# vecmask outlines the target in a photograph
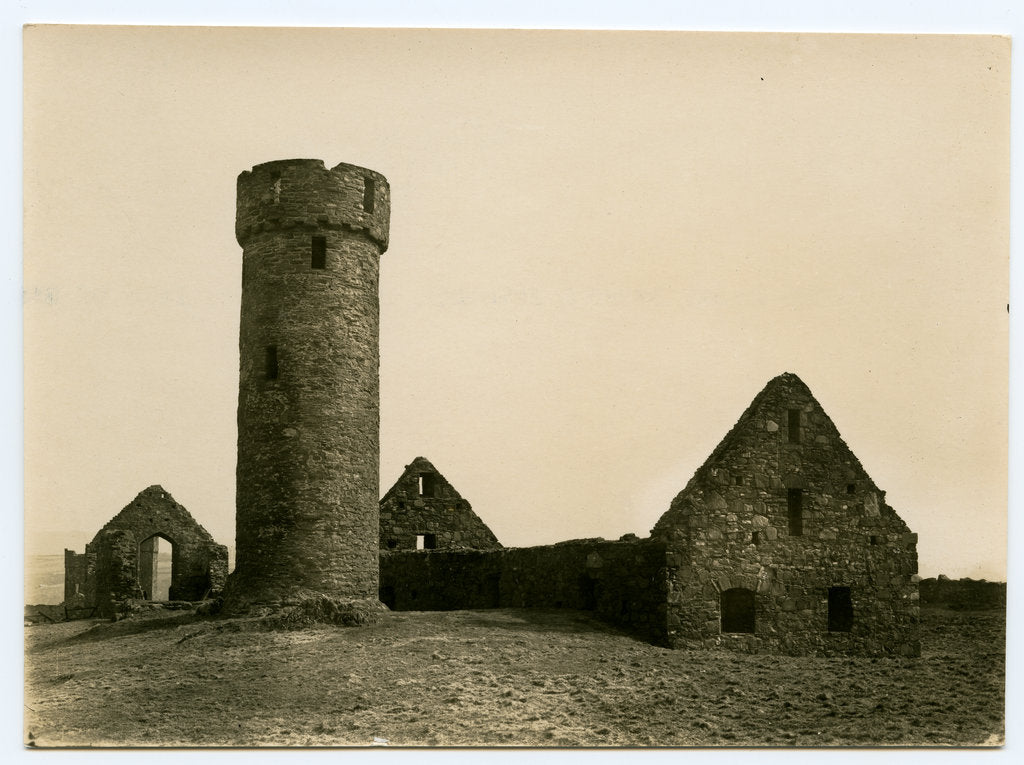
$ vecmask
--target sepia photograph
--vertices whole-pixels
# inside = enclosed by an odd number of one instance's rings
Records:
[[[1010,37],[1002,34],[294,26],[138,26],[40,23],[23,26],[24,748],[435,747],[447,748],[1004,747],[1005,741],[1010,279]]]

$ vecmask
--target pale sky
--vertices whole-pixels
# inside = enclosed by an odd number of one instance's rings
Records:
[[[990,36],[878,36],[742,34],[50,28],[30,29],[25,36],[24,251],[26,552],[78,550],[144,487],[159,482],[222,543],[233,544],[241,250],[233,239],[236,176],[256,163],[296,156],[358,164],[384,173],[392,188],[391,243],[381,267],[381,495],[416,455],[431,459],[505,545],[525,546],[581,537],[645,535],[767,380],[786,370],[803,378],[896,511],[918,533],[921,574],[1006,578],[1009,192],[1009,40]]]

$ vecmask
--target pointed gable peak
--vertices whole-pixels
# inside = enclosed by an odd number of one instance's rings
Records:
[[[422,456],[417,456],[410,464],[406,466],[406,471],[414,471],[419,472],[430,471],[437,472],[436,469],[428,459]]]
[[[875,486],[862,466],[846,445],[833,422],[807,386],[796,374],[785,372],[768,381],[672,503],[670,508],[655,525],[655,531],[671,526],[686,514],[691,499],[700,499],[704,490],[731,478],[741,485],[759,471],[762,487],[803,487],[806,483],[804,462],[817,464],[819,471],[829,471],[829,486],[842,486],[844,492],[849,485]]]
[[[790,372],[784,372],[769,380],[765,386],[764,390],[771,389],[781,386],[798,386],[806,391],[810,394],[810,389],[797,374]]]
[[[450,484],[447,480],[428,459],[422,456],[418,456],[404,467],[402,474],[380,500],[383,502],[402,490],[412,491],[413,484],[417,484],[415,493],[421,496],[433,494],[435,490],[429,487],[441,485],[445,487],[445,496],[456,499],[461,499],[461,495]],[[428,484],[423,476],[431,477],[430,483]]]
[[[141,491],[135,498],[138,499],[153,497],[162,499],[167,498],[172,499],[167,491],[160,484],[154,484]]]

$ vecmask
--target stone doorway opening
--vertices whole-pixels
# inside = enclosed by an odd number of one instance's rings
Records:
[[[170,599],[170,589],[173,577],[174,556],[173,551],[173,542],[167,537],[162,534],[155,534],[141,542],[139,548],[139,580],[145,600],[160,601],[166,601]]]
[[[722,592],[720,597],[721,619],[721,633],[755,633],[755,602],[754,593],[750,590],[742,588],[731,588]]]

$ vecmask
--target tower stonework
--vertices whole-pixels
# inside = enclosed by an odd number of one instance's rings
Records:
[[[321,160],[295,159],[264,163],[240,174],[237,183],[236,239],[243,249],[236,488],[236,565],[225,591],[224,610],[238,612],[254,607],[287,606],[318,595],[338,601],[378,600],[379,409],[379,259],[388,246],[390,199],[388,181],[378,172],[342,163],[328,170]]]

